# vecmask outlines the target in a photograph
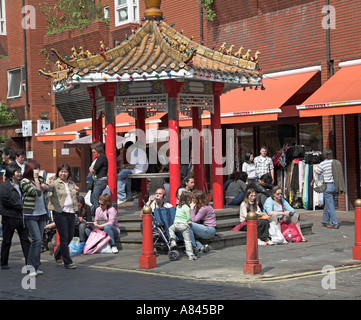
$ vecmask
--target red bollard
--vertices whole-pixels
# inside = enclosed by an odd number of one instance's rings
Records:
[[[361,260],[361,199],[357,199],[355,202],[355,244],[353,247],[353,259],[356,260]]]
[[[253,275],[258,274],[262,272],[262,267],[259,263],[258,254],[258,247],[257,224],[257,214],[253,212],[249,212],[247,216],[247,239],[246,258],[246,262],[243,267],[244,274]]]
[[[148,269],[156,267],[156,257],[154,253],[153,241],[152,220],[152,209],[148,206],[143,206],[143,235],[142,254],[139,260],[140,266],[139,264],[140,269]]]

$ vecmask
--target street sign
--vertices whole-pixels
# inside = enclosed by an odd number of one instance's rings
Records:
[[[23,137],[27,137],[32,136],[32,121],[30,120],[26,120],[22,121],[22,133]]]
[[[44,132],[49,131],[50,129],[50,120],[37,120],[37,132],[38,134]]]

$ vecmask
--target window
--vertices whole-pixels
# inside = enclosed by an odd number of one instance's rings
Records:
[[[139,9],[138,0],[115,0],[115,25],[118,26],[128,23],[137,22],[139,22]]]
[[[0,0],[0,35],[6,35],[6,28],[5,11],[5,0]]]
[[[17,69],[8,70],[8,87],[7,98],[9,99],[13,99],[21,97],[21,69],[19,68],[15,68]]]
[[[105,6],[103,10],[104,14],[104,18],[107,19],[109,19],[109,6]]]

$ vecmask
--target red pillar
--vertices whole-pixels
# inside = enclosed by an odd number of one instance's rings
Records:
[[[105,151],[108,161],[108,185],[111,192],[111,198],[113,202],[117,203],[117,179],[116,156],[116,132],[115,127],[114,104],[114,99],[116,88],[116,83],[106,83],[98,86],[102,94],[105,98]]]
[[[355,202],[355,244],[353,247],[353,259],[356,260],[361,260],[361,199],[357,199]]]
[[[249,212],[247,216],[247,237],[246,258],[246,262],[243,267],[244,274],[254,275],[262,272],[262,267],[259,263],[258,254],[258,247],[257,224],[257,214],[253,212]]]
[[[183,83],[172,80],[166,80],[163,82],[167,93],[168,93],[168,116],[169,138],[169,163],[170,185],[170,202],[175,208],[177,199],[176,196],[176,192],[181,183],[180,178],[180,150],[179,143],[180,145],[179,132],[179,101],[178,94],[180,91]]]
[[[144,150],[145,150],[146,142],[146,135],[145,114],[145,108],[137,108],[137,109],[136,129],[141,130],[144,134],[145,135],[141,134],[137,136],[138,138],[138,142],[140,139],[144,141],[140,141],[142,146],[144,146]],[[139,207],[143,207],[143,200],[142,202],[143,196],[147,194],[147,179],[141,179],[141,197],[139,197],[138,202]]]
[[[223,83],[213,82],[214,106],[214,111],[211,115],[211,122],[212,144],[212,172],[213,182],[212,186],[213,198],[213,205],[214,209],[221,209],[224,207],[223,198],[223,186],[222,163],[222,153],[221,134],[220,139],[216,139],[216,134],[219,134],[221,129],[220,99],[224,85]]]
[[[98,141],[103,142],[102,117],[102,111],[100,114],[98,118],[97,119],[96,112],[96,104],[95,91],[95,87],[87,87],[88,92],[91,100],[92,100],[93,104],[92,111],[92,141]]]
[[[192,139],[193,161],[199,153],[198,161],[193,162],[194,171],[194,175],[195,185],[198,190],[203,190],[204,186],[204,178],[203,165],[204,167],[203,160],[203,142],[202,144],[203,139],[200,134],[198,135],[193,135]],[[198,130],[199,134],[202,130],[202,124],[201,119],[199,116],[199,109],[196,107],[192,107],[192,119],[193,129]]]

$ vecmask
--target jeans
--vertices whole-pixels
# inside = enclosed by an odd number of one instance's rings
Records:
[[[56,250],[54,254],[54,258],[59,261],[62,256],[65,267],[72,264],[72,260],[70,256],[68,247],[74,235],[75,223],[75,214],[73,213],[59,212],[53,211],[54,220],[59,236],[60,240],[60,244]]]
[[[336,215],[334,204],[335,188],[333,183],[327,183],[326,185],[326,189],[324,193],[324,204],[323,215],[322,219],[324,223],[329,224],[331,220],[331,225],[336,225],[338,224],[337,220]]]
[[[126,200],[126,199],[131,198],[131,182],[130,178],[127,177],[127,175],[132,173],[130,169],[122,169],[117,175],[117,197],[119,201]]]
[[[115,238],[119,236],[119,232],[118,232],[117,228],[111,225],[106,225],[103,231],[110,237],[109,244],[112,246],[116,245],[115,244]],[[89,227],[85,229],[85,233],[87,234],[88,238],[90,234],[93,229],[93,227]]]
[[[32,220],[25,220],[25,225],[28,230],[29,234],[29,235],[32,241],[30,247],[27,264],[32,266],[37,270],[41,264],[40,261],[41,249],[43,237],[44,229],[46,222],[45,220],[40,221]]]
[[[232,200],[229,204],[228,202],[228,205],[240,205],[242,202],[244,198],[245,193],[243,191],[241,192],[234,198]]]
[[[201,243],[197,240],[194,238],[197,237],[203,239],[210,239],[214,237],[216,233],[216,229],[213,227],[207,226],[193,222],[190,225],[190,227],[189,231],[191,242],[193,247],[195,247],[199,250],[202,246],[202,243]]]
[[[28,230],[24,227],[22,219],[18,219],[5,216],[2,217],[3,235],[3,240],[1,244],[1,266],[9,265],[8,264],[9,255],[12,242],[12,238],[16,229],[17,231],[25,260],[25,264],[27,265],[28,254],[30,249],[30,242],[28,232]]]
[[[107,180],[95,180],[94,183],[92,191],[90,200],[92,204],[91,209],[91,215],[94,216],[95,216],[95,212],[96,210],[99,206],[99,198],[102,193],[106,187],[107,183]]]

